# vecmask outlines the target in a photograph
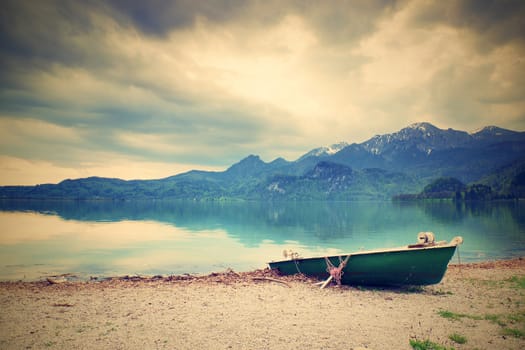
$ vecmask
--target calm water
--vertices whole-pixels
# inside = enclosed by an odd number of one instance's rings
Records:
[[[178,202],[92,202],[0,201],[0,280],[37,279],[54,274],[73,273],[81,277],[144,274],[150,275],[163,274],[206,273],[232,268],[238,272],[266,267],[267,261],[281,258],[283,249],[291,249],[305,256],[350,252],[355,250],[399,246],[414,242],[419,231],[433,231],[438,240],[448,240],[460,234],[465,239],[460,251],[461,261],[476,261],[525,256],[525,202],[475,203],[456,205],[452,203],[419,203],[405,204],[386,202],[212,203]]]

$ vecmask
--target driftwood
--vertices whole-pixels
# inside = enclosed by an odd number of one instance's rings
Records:
[[[269,281],[283,284],[290,288],[291,287],[288,283],[277,279],[266,277],[252,277],[252,280],[255,281],[261,280],[264,281]]]
[[[330,275],[327,280],[323,282],[320,288],[320,289],[324,289],[331,281],[334,278],[332,277],[334,276]]]
[[[269,281],[279,283],[291,288],[290,282],[294,281],[299,282],[313,282],[313,279],[301,274],[283,277],[276,272],[268,268],[245,272],[236,272],[229,268],[223,272],[214,272],[207,275],[203,275],[189,274],[164,276],[160,275],[150,276],[131,275],[109,277],[105,278],[91,277],[89,282],[106,283],[167,283],[171,282],[192,283],[221,283],[226,284],[241,283],[245,283],[257,281]],[[49,276],[42,281],[48,285],[69,284],[74,283],[79,280],[71,280],[63,275],[58,276]]]
[[[59,284],[67,282],[67,279],[65,278],[46,278],[46,281],[50,284]]]
[[[73,307],[74,305],[75,304],[65,303],[55,303],[51,305],[54,307]]]

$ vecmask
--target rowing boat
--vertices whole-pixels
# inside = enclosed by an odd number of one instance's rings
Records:
[[[321,279],[334,278],[338,283],[348,285],[379,286],[428,285],[440,283],[447,269],[449,263],[457,248],[464,240],[460,237],[455,237],[448,243],[444,241],[436,242],[432,233],[428,232],[418,233],[418,243],[401,247],[356,252],[349,254],[336,255],[325,257],[300,258],[296,253],[288,254],[290,258],[283,260],[269,262],[270,268],[282,275],[290,275],[299,273],[307,276]]]

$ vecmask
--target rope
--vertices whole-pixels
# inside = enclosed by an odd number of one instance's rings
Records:
[[[324,257],[327,265],[327,271],[333,279],[335,279],[337,284],[341,286],[341,280],[344,273],[343,269],[346,265],[350,257],[350,255],[348,255],[343,262],[341,256],[339,256],[339,266],[337,267],[334,266],[328,257]]]
[[[298,262],[298,259],[293,259],[297,270],[299,274],[302,274],[301,270],[300,270]]]
[[[460,273],[460,275],[462,271],[461,268],[461,264],[460,249],[458,244],[457,248],[458,262],[458,264]]]

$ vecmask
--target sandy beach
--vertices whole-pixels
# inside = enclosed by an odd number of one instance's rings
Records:
[[[525,258],[511,260],[473,264],[451,265],[441,283],[420,288],[386,289],[330,286],[322,290],[311,280],[301,277],[278,277],[268,270],[240,273],[228,271],[207,276],[127,277],[101,281],[51,283],[47,282],[0,282],[0,349],[411,349],[410,340],[431,341],[447,348],[464,349],[525,349]],[[457,342],[462,336],[467,341],[462,344]]]

